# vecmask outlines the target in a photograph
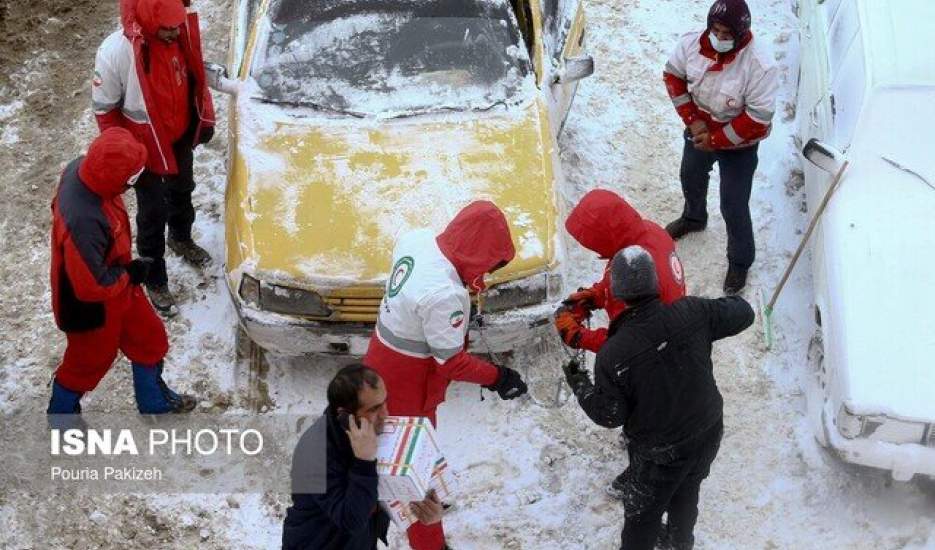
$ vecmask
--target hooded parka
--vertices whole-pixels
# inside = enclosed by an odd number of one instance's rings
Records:
[[[610,285],[610,261],[617,252],[629,246],[638,245],[649,251],[656,266],[660,297],[665,304],[674,302],[685,295],[684,273],[672,239],[660,226],[643,218],[628,202],[612,191],[597,189],[587,193],[571,212],[565,224],[567,231],[584,247],[595,252],[603,259],[607,259],[603,278],[590,288],[596,295],[594,305],[596,309],[605,309],[611,322],[628,307],[626,303],[612,296]],[[596,353],[607,339],[607,328],[599,328],[594,330],[583,329],[579,347]]]
[[[172,145],[194,124],[192,147],[199,143],[201,133],[215,124],[214,107],[206,82],[197,12],[187,10],[180,0],[120,0],[122,28],[108,36],[97,51],[92,88],[92,106],[101,130],[114,126],[128,128],[149,151],[147,170],[159,175],[175,175],[179,171]],[[179,27],[180,33],[176,44],[170,45],[161,42],[155,35],[160,27],[172,28]],[[180,109],[173,107],[183,100],[187,108]]]
[[[66,167],[52,204],[51,269],[52,306],[57,325],[66,333],[68,342],[62,364],[56,372],[56,380],[70,390],[80,392],[92,390],[110,367],[119,349],[133,361],[149,365],[160,362],[169,348],[164,327],[139,286],[131,285],[125,266],[131,262],[131,236],[129,220],[121,195],[130,177],[140,172],[146,161],[147,150],[124,128],[109,128],[93,141],[86,156],[75,160]]]

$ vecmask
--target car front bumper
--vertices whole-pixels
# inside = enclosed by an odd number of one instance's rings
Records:
[[[858,437],[851,439],[843,437],[829,419],[829,415],[825,415],[825,428],[829,445],[843,461],[890,471],[894,479],[900,481],[909,481],[916,473],[935,478],[935,447],[912,443],[899,444],[872,440]]]
[[[298,317],[257,310],[244,302],[232,292],[231,297],[237,310],[241,325],[251,340],[264,349],[281,355],[296,356],[311,354],[324,354],[362,357],[366,351],[375,326],[371,323],[327,322],[309,320]],[[469,351],[482,354],[503,354],[511,352],[527,343],[551,337],[557,338],[551,325],[552,306],[544,304],[495,314],[484,314],[482,323],[473,323],[469,331]]]

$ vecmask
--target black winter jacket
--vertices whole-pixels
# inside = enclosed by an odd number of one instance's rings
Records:
[[[604,427],[623,426],[632,448],[649,453],[667,452],[701,434],[721,420],[723,403],[714,378],[711,357],[713,341],[740,333],[754,322],[754,313],[749,304],[741,297],[732,296],[716,299],[686,297],[666,306],[657,299],[628,309],[611,324],[609,338],[598,354],[595,365],[595,383],[579,386],[575,393],[582,408],[593,421]]]
[[[326,410],[319,422],[326,422],[327,458],[327,492],[323,494],[292,493],[293,505],[287,509],[283,527],[283,548],[289,550],[374,550],[378,539],[386,541],[389,518],[378,505],[376,461],[363,461],[355,457],[348,436],[330,410]],[[292,468],[293,488],[297,485],[296,476],[315,476],[314,469],[307,462],[315,453],[309,450],[310,446],[321,444],[312,435],[315,431],[314,427],[302,435],[294,455]],[[307,480],[302,486],[309,487]]]

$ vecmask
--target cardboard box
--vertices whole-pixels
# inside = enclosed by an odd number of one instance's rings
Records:
[[[431,489],[441,501],[450,501],[456,484],[456,478],[439,448],[435,431],[428,419],[423,417],[388,417],[378,438],[377,471],[379,476],[378,495],[381,505],[398,527],[405,529],[416,520],[408,507],[409,502],[423,500]]]
[[[407,530],[407,528],[417,521],[409,506],[409,502],[403,502],[398,500],[386,501],[381,500],[379,503],[381,507],[389,516],[395,525],[401,530]],[[453,487],[456,482],[456,478],[447,467],[445,463],[445,469],[432,477],[431,485],[442,502],[450,502]]]
[[[423,417],[388,417],[378,438],[377,464],[379,500],[388,501],[398,500],[406,502],[423,500],[431,487],[430,482],[437,463],[444,460],[437,444],[435,432],[429,420]]]

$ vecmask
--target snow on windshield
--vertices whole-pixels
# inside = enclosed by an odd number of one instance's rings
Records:
[[[314,2],[279,0],[272,3],[252,73],[266,101],[308,106],[325,111],[361,115],[402,114],[448,110],[488,109],[498,104],[517,103],[529,72],[529,60],[508,0],[445,0],[441,1],[325,0]]]

